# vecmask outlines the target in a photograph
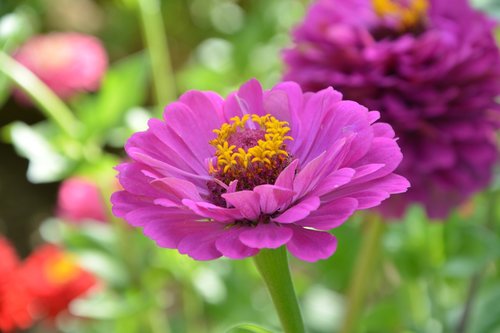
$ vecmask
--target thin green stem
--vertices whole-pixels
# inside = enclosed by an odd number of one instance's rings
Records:
[[[478,294],[485,274],[487,264],[481,270],[475,273],[470,280],[467,296],[464,306],[456,331],[458,333],[462,333],[466,332],[470,319],[475,301]],[[484,226],[489,232],[494,232],[495,223],[497,214],[498,205],[497,205],[500,192],[496,191],[487,192],[485,220]]]
[[[169,333],[171,332],[168,321],[165,309],[161,307],[152,310],[149,314],[149,320],[151,331],[151,333]]]
[[[288,265],[286,249],[282,247],[274,250],[268,249],[261,250],[259,254],[254,257],[254,262],[264,281],[267,286],[285,333],[304,333],[305,331],[299,307],[295,293]]]
[[[370,283],[368,282],[372,277],[371,272],[377,255],[381,237],[383,233],[384,225],[379,216],[373,213],[367,222],[366,233],[363,238],[360,250],[358,254],[352,277],[348,293],[348,297],[346,313],[340,333],[351,333],[355,331],[359,316],[362,311],[366,292],[366,286]]]
[[[175,80],[171,64],[167,38],[159,0],[138,0],[139,8],[142,24],[144,39],[148,52],[151,64],[156,102],[160,112],[166,104],[175,100],[177,96]]]
[[[70,137],[76,138],[81,129],[81,125],[68,107],[57,97],[53,91],[49,88],[37,77],[32,72],[5,53],[0,50],[0,72],[4,74],[21,88],[25,93],[29,95],[34,102],[46,116],[54,122],[62,131]]]
[[[203,303],[199,296],[193,288],[189,283],[183,283],[182,288],[182,298],[184,318],[184,330],[187,332],[193,332],[206,333],[207,329],[202,320],[203,319],[204,307]]]

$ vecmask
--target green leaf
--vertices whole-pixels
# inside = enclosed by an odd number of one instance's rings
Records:
[[[228,333],[274,333],[274,332],[266,328],[264,328],[255,324],[245,323],[241,323],[243,324],[237,324],[225,332]]]
[[[85,125],[88,131],[88,136],[101,138],[106,135],[108,130],[116,126],[123,121],[125,114],[132,108],[143,104],[146,94],[146,84],[148,75],[147,62],[143,53],[139,53],[131,56],[115,64],[107,73],[105,77],[100,91],[97,96],[88,96],[82,99],[76,101],[77,115]]]
[[[491,288],[487,288],[482,292],[473,312],[473,319],[469,328],[469,332],[486,333],[496,333],[500,332],[500,308],[498,305],[498,301],[500,298],[500,287],[497,285]]]
[[[47,129],[42,126],[30,126],[21,122],[14,122],[8,127],[11,140],[18,154],[28,159],[29,163],[27,174],[27,178],[34,183],[40,183],[56,181],[63,178],[74,165],[72,161],[62,154],[58,152],[52,143],[48,138],[50,134],[43,131]]]
[[[134,315],[148,306],[142,303],[140,298],[136,297],[132,298],[128,298],[124,302],[124,296],[115,294],[109,291],[104,291],[99,293],[93,293],[87,297],[78,299],[72,302],[70,307],[70,311],[73,315],[101,320],[107,320]]]

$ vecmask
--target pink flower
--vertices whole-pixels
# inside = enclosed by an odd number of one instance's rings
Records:
[[[314,261],[332,256],[337,246],[336,238],[326,231],[341,225],[355,210],[375,207],[392,194],[406,191],[409,185],[406,179],[392,172],[403,159],[391,126],[376,122],[380,115],[354,102],[342,100],[342,95],[330,87],[317,93],[304,93],[297,84],[290,82],[281,83],[265,92],[256,80],[251,80],[225,100],[213,92],[189,91],[165,109],[164,120],[150,119],[148,130],[132,135],[125,148],[132,161],[118,165],[119,180],[124,190],[114,193],[112,199],[114,214],[127,220],[132,225],[140,228],[161,247],[172,248],[197,260],[209,260],[224,256],[237,259],[255,255],[261,248],[277,248],[284,245],[298,259]]]
[[[69,99],[77,93],[85,91],[94,91],[98,89],[102,78],[107,68],[107,54],[101,42],[96,37],[77,33],[53,33],[37,36],[30,39],[15,52],[14,58],[34,73],[62,99]],[[27,102],[27,98],[21,91],[15,90],[15,96],[22,101]]]
[[[106,211],[103,199],[99,190],[95,184],[90,181],[83,178],[76,177],[65,180],[62,184],[58,193],[58,201],[57,216],[71,222],[80,222],[86,220],[92,220],[106,222],[107,220]]]

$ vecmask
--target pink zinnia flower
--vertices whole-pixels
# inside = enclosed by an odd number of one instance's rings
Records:
[[[87,220],[92,220],[104,222],[108,221],[104,201],[98,188],[93,182],[79,177],[74,177],[64,181],[59,189],[58,196],[57,216],[71,222],[81,222]]]
[[[29,40],[15,52],[14,58],[34,73],[62,99],[68,99],[80,92],[87,91],[94,91],[98,89],[102,78],[107,68],[107,54],[101,42],[96,37],[77,33],[51,33],[51,34],[35,36]],[[27,102],[27,98],[21,91],[15,90],[15,96],[22,101]]]
[[[337,240],[327,231],[340,225],[357,210],[374,207],[392,194],[406,191],[409,184],[406,179],[392,172],[403,159],[391,126],[375,122],[380,115],[354,102],[342,100],[342,95],[330,87],[317,93],[304,93],[296,83],[282,82],[269,91],[263,91],[259,83],[253,79],[225,100],[213,92],[190,91],[181,96],[180,100],[167,106],[164,115],[165,121],[150,119],[148,130],[133,135],[124,147],[132,160],[118,166],[120,182],[124,189],[111,196],[114,214],[127,220],[131,225],[139,227],[161,247],[172,248],[197,260],[209,260],[224,256],[237,259],[255,255],[263,248],[276,248],[285,245],[292,254],[302,260],[313,261],[329,257],[336,250]]]

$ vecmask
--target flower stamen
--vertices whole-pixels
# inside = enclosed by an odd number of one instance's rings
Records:
[[[401,29],[407,29],[413,27],[419,23],[425,15],[429,5],[428,0],[408,0],[404,2],[400,0],[372,0],[375,12],[381,17],[387,16],[391,16],[399,18],[401,26]]]
[[[217,137],[209,143],[216,148],[215,158],[210,161],[208,166],[210,174],[227,185],[234,180],[238,180],[238,189],[251,189],[257,185],[274,182],[279,174],[289,163],[291,158],[286,148],[285,141],[294,139],[287,134],[291,131],[286,121],[280,121],[269,114],[262,116],[254,114],[247,114],[243,116],[231,118],[229,123],[224,123],[219,129],[213,130]]]

